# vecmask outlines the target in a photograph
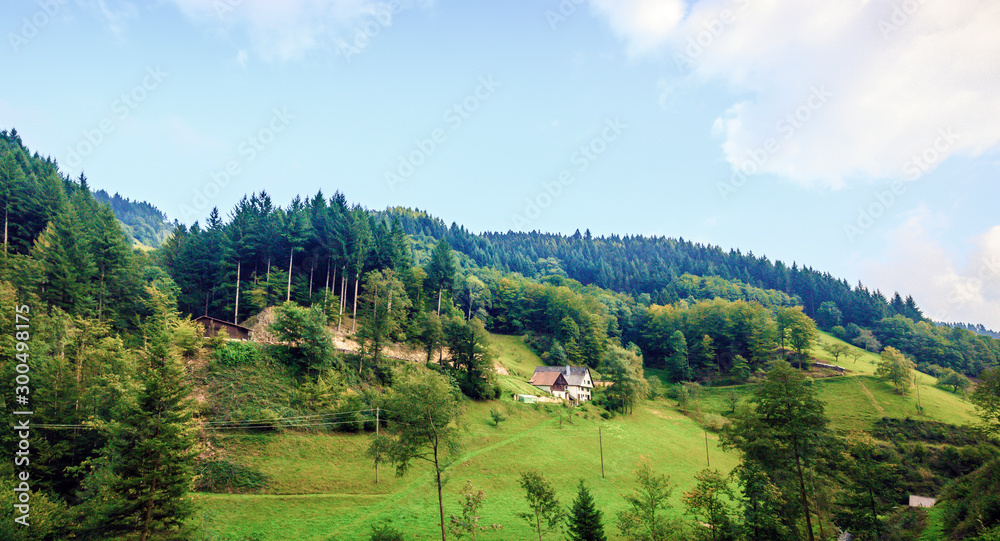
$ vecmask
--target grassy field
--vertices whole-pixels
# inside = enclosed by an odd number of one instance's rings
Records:
[[[971,423],[977,419],[971,404],[962,398],[936,386],[936,378],[918,372],[919,396],[923,412],[917,411],[917,390],[914,386],[906,396],[897,395],[889,384],[879,380],[874,376],[879,356],[851,346],[853,352],[862,353],[860,357],[842,356],[836,361],[820,347],[814,348],[813,355],[824,362],[841,366],[847,369],[844,376],[815,378],[815,383],[820,397],[826,404],[826,412],[831,420],[831,427],[840,432],[870,429],[873,422],[885,417],[936,421],[959,425]],[[726,398],[732,392],[736,392],[745,400],[749,397],[750,389],[746,386],[705,388],[699,404],[704,412],[726,413],[732,410]],[[821,345],[840,341],[824,332],[821,336]]]
[[[676,486],[673,496],[674,514],[681,515],[680,494],[692,486],[694,474],[706,467],[706,433],[699,424],[676,410],[673,402],[663,399],[640,405],[632,415],[603,420],[593,404],[572,410],[569,420],[559,420],[567,410],[557,405],[530,405],[512,402],[465,403],[463,450],[448,465],[444,499],[446,514],[459,512],[459,492],[467,479],[487,492],[481,522],[504,524],[502,532],[481,532],[479,540],[531,539],[530,529],[515,513],[526,510],[522,489],[518,485],[518,473],[531,467],[539,470],[553,483],[563,504],[570,504],[579,478],[585,479],[604,513],[609,535],[614,533],[614,514],[625,506],[621,495],[633,490],[632,473],[641,457],[649,460],[656,470],[668,474]],[[413,540],[433,539],[438,534],[436,493],[429,463],[420,463],[402,479],[383,467],[377,486],[373,464],[363,454],[372,436],[363,434],[285,432],[271,435],[219,434],[213,444],[223,456],[271,475],[273,482],[263,493],[250,495],[194,494],[197,511],[193,520],[212,539],[221,541],[280,540],[333,541],[368,539],[371,525],[388,521]],[[864,354],[857,359],[841,357],[836,364],[849,368],[848,376],[816,380],[835,430],[869,429],[872,422],[884,416],[923,418],[959,424],[972,420],[970,406],[960,398],[933,386],[933,378],[926,377],[921,385],[922,417],[915,412],[915,394],[901,398],[874,377],[876,355]],[[499,361],[511,374],[500,381],[507,392],[528,392],[533,388],[524,382],[540,362],[519,337],[493,336]],[[734,390],[746,399],[749,386],[705,389],[697,403],[703,412],[728,413],[726,395]],[[719,450],[717,436],[709,431],[707,441],[710,466],[727,472],[736,465],[736,456]],[[489,420],[490,408],[502,409],[509,419],[496,428]],[[826,360],[826,353],[817,348],[815,356]],[[601,476],[601,444],[605,474]],[[824,334],[822,341],[836,340]]]
[[[464,450],[449,466],[445,497],[446,512],[458,513],[459,490],[467,479],[487,493],[483,522],[504,524],[504,531],[483,533],[479,539],[530,539],[530,529],[513,514],[525,507],[522,491],[517,484],[518,471],[536,467],[556,486],[560,499],[567,504],[572,500],[578,479],[585,479],[608,518],[624,506],[620,495],[633,489],[631,475],[641,457],[646,457],[658,471],[668,474],[679,487],[674,494],[674,504],[680,509],[680,493],[693,485],[693,475],[706,466],[706,439],[701,427],[665,403],[651,403],[631,416],[605,421],[590,408],[579,408],[561,428],[557,418],[562,406],[536,406],[517,403],[500,404],[509,419],[498,428],[490,424],[488,410],[497,404],[468,402],[466,407]],[[436,495],[429,464],[420,464],[403,478],[396,477],[393,471],[380,471],[380,484],[375,486],[373,464],[362,454],[371,436],[361,435],[285,433],[281,435],[233,435],[217,440],[229,457],[267,473],[275,480],[264,494],[246,495],[197,494],[195,498],[199,511],[195,520],[218,539],[305,540],[337,540],[366,539],[370,524],[386,521],[407,533],[410,539],[432,539],[436,531]],[[727,471],[736,465],[735,458],[717,449],[717,437],[709,433],[708,450],[712,466]],[[605,479],[601,477],[601,439],[603,444]]]

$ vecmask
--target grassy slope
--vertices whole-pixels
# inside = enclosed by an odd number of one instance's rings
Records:
[[[692,487],[694,474],[705,466],[705,433],[699,425],[674,410],[671,403],[663,400],[647,403],[630,416],[603,421],[592,410],[576,410],[572,422],[559,429],[557,417],[560,407],[510,403],[467,403],[465,449],[448,469],[449,482],[445,488],[446,514],[458,512],[458,493],[467,478],[488,493],[481,522],[504,524],[503,532],[481,532],[479,539],[529,539],[530,533],[523,521],[513,516],[525,507],[522,491],[517,484],[517,472],[529,467],[538,468],[555,486],[563,504],[571,502],[578,478],[585,477],[604,515],[611,534],[614,514],[623,507],[621,495],[635,488],[630,475],[641,455],[647,457],[658,470],[670,475],[677,487],[673,500],[679,514],[681,492]],[[388,520],[414,540],[432,539],[437,533],[436,497],[430,467],[423,462],[401,479],[383,469],[378,487],[373,484],[373,467],[363,453],[370,435],[288,433],[276,436],[223,435],[219,443],[233,459],[256,467],[275,478],[266,495],[195,495],[199,509],[194,520],[220,540],[312,540],[317,541],[367,539],[370,524]],[[916,417],[914,397],[899,397],[873,377],[877,356],[867,353],[857,360],[842,358],[836,363],[852,371],[848,377],[821,379],[817,383],[835,429],[864,429],[881,416]],[[924,375],[921,396],[926,418],[961,424],[972,419],[969,405],[954,395],[933,387],[934,379]],[[539,359],[516,337],[494,336],[499,361],[513,374],[501,385],[514,385],[530,376]],[[709,434],[709,452],[713,467],[727,471],[737,464],[735,457],[718,449],[716,435]],[[724,399],[727,389],[709,389],[700,401],[704,411],[727,411]],[[510,419],[496,429],[489,422],[489,408],[502,408]],[[604,458],[607,479],[601,479],[597,426],[603,426]],[[827,354],[817,347],[816,356],[827,360]],[[735,387],[742,395],[750,392],[747,387]],[[824,334],[823,342],[837,340]]]
[[[880,381],[874,376],[879,356],[866,351],[856,360],[850,356],[842,356],[836,361],[819,346],[812,351],[815,357],[831,364],[836,364],[848,369],[846,377],[817,378],[816,383],[820,397],[826,402],[826,411],[831,420],[831,426],[837,431],[863,430],[870,429],[873,422],[883,417],[924,419],[960,425],[974,422],[976,418],[971,404],[954,394],[937,387],[935,378],[926,374],[919,374],[921,404],[924,409],[923,414],[918,414],[916,406],[916,390],[912,389],[907,396],[896,395],[888,384]],[[750,390],[744,386],[707,389],[701,402],[702,408],[708,412],[728,412],[730,407],[725,403],[725,397],[732,388],[746,397]],[[820,339],[821,345],[840,341],[834,337],[822,332]],[[864,351],[851,346],[852,352]]]
[[[467,478],[488,493],[482,522],[504,524],[503,532],[483,532],[478,539],[530,539],[528,526],[513,514],[525,510],[523,494],[517,483],[517,472],[530,467],[539,468],[554,485],[563,504],[573,500],[577,480],[585,477],[603,511],[611,533],[614,513],[623,508],[621,495],[635,488],[630,476],[641,456],[647,457],[658,471],[669,474],[677,487],[673,500],[679,514],[681,493],[693,484],[693,474],[705,467],[706,435],[700,426],[678,413],[664,400],[637,410],[633,415],[605,421],[590,407],[574,410],[574,417],[560,428],[557,417],[562,407],[551,405],[537,407],[518,403],[466,403],[464,450],[447,471],[450,481],[445,488],[446,513],[458,513],[458,493]],[[369,524],[389,520],[414,540],[432,539],[437,532],[436,494],[429,464],[420,463],[402,479],[383,469],[376,488],[372,463],[362,454],[370,439],[369,435],[287,433],[276,436],[246,435],[220,436],[218,443],[230,457],[269,473],[275,480],[264,495],[196,494],[199,509],[194,520],[219,539],[310,540],[314,541],[367,539]],[[513,373],[530,375],[538,360],[518,338],[497,336],[495,340],[500,362]],[[708,435],[711,466],[727,471],[737,464],[734,457],[719,450],[715,434]],[[498,429],[489,422],[489,408],[501,407],[509,418]],[[602,479],[598,427],[602,425],[606,479]]]

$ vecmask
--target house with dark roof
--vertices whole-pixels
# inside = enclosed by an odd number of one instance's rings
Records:
[[[558,397],[567,399],[572,402],[581,403],[591,400],[594,383],[588,367],[562,366],[538,366],[535,371],[529,383]]]

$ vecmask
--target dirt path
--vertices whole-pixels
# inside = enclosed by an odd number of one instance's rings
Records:
[[[854,378],[860,386],[862,390],[869,400],[873,406],[880,414],[884,414],[886,412],[884,410],[876,400],[872,393],[869,391],[860,378]]]

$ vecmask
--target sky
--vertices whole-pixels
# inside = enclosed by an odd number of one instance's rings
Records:
[[[926,315],[937,320],[980,323],[1000,330],[1000,91],[1000,3],[984,0],[291,0],[21,0],[0,3],[0,129],[16,128],[30,149],[52,157],[74,179],[84,171],[92,187],[154,204],[170,217],[191,225],[216,207],[226,216],[243,194],[265,190],[282,206],[298,195],[341,192],[366,208],[415,207],[476,232],[513,230],[678,237],[808,266],[884,292],[912,295]]]

